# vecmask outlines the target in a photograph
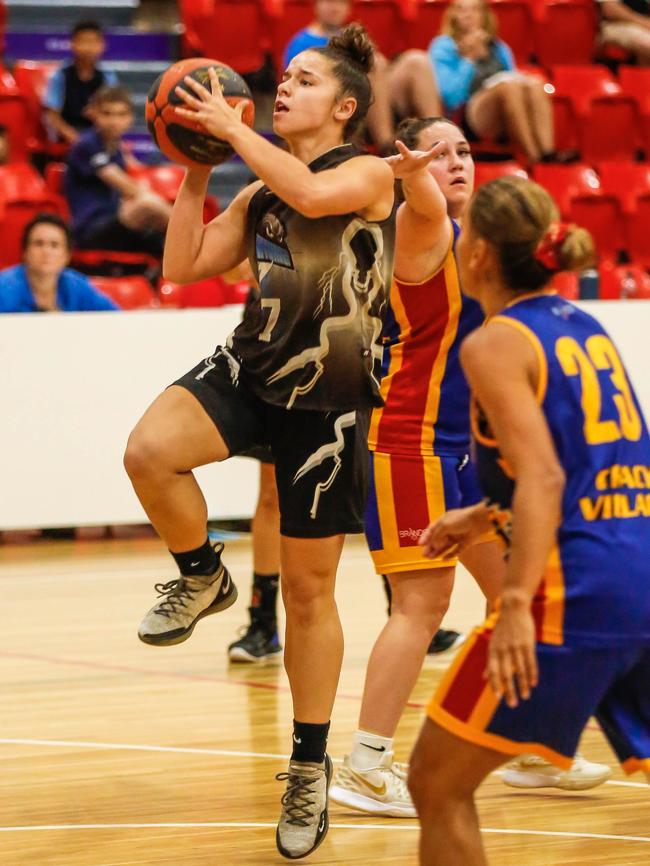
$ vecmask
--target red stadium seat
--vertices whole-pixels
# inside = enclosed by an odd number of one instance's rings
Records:
[[[289,42],[296,33],[307,26],[314,19],[314,9],[312,0],[282,0],[278,14],[269,16],[268,24],[270,32],[271,50],[276,73],[279,79],[284,71],[284,53]]]
[[[66,164],[62,162],[51,162],[46,165],[44,173],[45,183],[49,191],[55,195],[64,195],[64,181],[66,170]]]
[[[179,286],[165,279],[161,284],[159,291],[161,296],[166,298],[163,306],[172,306],[168,302],[170,298],[174,299],[178,306],[185,308],[219,307],[229,303],[230,290],[225,281],[218,277],[213,277],[204,280]]]
[[[627,214],[632,214],[636,212],[638,195],[650,194],[650,163],[638,163],[626,161],[604,161],[597,164],[597,168],[603,191],[617,197],[621,204],[623,211]]]
[[[475,165],[475,183],[476,187],[495,179],[505,176],[517,176],[525,179],[528,178],[528,174],[524,168],[518,163],[514,161],[508,161],[504,162],[477,162]]]
[[[448,0],[413,0],[413,10],[408,9],[405,18],[404,32],[406,44],[409,48],[415,48],[427,50],[433,38],[440,34],[444,16],[450,4]]]
[[[127,310],[150,308],[157,308],[161,305],[154,293],[148,280],[141,276],[115,277],[106,277],[92,276],[91,281],[97,288],[117,303],[122,309]]]
[[[26,99],[13,83],[11,76],[0,75],[0,121],[7,129],[9,138],[10,162],[20,162],[27,157],[27,141],[30,129]]]
[[[62,199],[49,191],[40,175],[27,162],[0,166],[0,236],[3,240],[0,244],[0,267],[5,267],[19,262],[21,257],[21,243],[23,231],[27,223],[37,214],[41,212],[55,213],[61,216],[66,216],[65,204]]]
[[[553,279],[551,280],[550,287],[557,291],[561,296],[570,300],[576,300],[580,297],[579,278],[579,274],[572,272],[561,272],[554,275]]]
[[[641,116],[641,132],[646,158],[650,158],[650,67],[638,67],[622,66],[619,71],[619,78],[621,87],[624,93],[634,97],[637,102]]]
[[[529,62],[535,50],[535,45],[533,35],[533,19],[531,7],[528,0],[492,0],[490,8],[497,18],[498,24],[498,37],[510,47],[518,64]]]
[[[641,145],[638,129],[640,122],[638,107],[634,98],[623,93],[618,83],[607,69],[601,66],[558,66],[553,68],[553,80],[555,88],[554,98],[560,105],[563,100],[569,100],[573,106],[578,125],[578,145],[584,160],[591,161],[606,159],[633,159]]]
[[[591,61],[595,46],[597,22],[593,0],[549,0],[546,2],[536,4],[536,20],[534,29],[535,43],[535,52],[539,63],[547,67],[557,64],[586,64]]]
[[[364,25],[380,51],[389,58],[405,48],[410,46],[405,46],[403,22],[399,0],[353,0],[352,4],[351,19]]]
[[[567,165],[538,164],[534,170],[534,179],[549,191],[557,202],[563,217],[583,226],[591,231],[594,237],[599,255],[605,258],[616,259],[624,244],[621,207],[617,198],[604,192],[599,177],[592,168],[583,164]]]
[[[650,193],[637,196],[636,204],[636,213],[627,217],[625,226],[627,250],[632,260],[650,269]]]
[[[49,141],[43,122],[43,101],[48,81],[50,77],[59,64],[54,62],[38,61],[25,61],[16,61],[13,72],[17,86],[25,98],[29,125],[27,145],[30,151],[35,151],[61,157],[67,153],[68,145],[56,142]]]
[[[261,69],[265,60],[265,51],[269,47],[262,5],[258,0],[181,0],[181,12],[185,26],[186,50],[215,58],[231,66],[241,73],[248,73]]]
[[[643,268],[636,264],[631,264],[617,266],[610,262],[606,262],[599,267],[599,299],[604,300],[648,299],[650,295],[650,276]]]

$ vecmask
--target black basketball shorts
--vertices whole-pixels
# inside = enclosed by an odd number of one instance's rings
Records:
[[[365,408],[349,411],[319,411],[288,409],[265,402],[247,386],[245,374],[234,355],[219,346],[214,353],[174,383],[185,388],[195,396],[218,429],[232,456],[247,456],[252,448],[269,447],[275,461],[281,518],[281,534],[292,537],[321,538],[342,534],[362,532],[369,462],[367,440],[370,409]]]

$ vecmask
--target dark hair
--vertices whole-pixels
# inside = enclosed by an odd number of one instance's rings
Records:
[[[75,24],[71,32],[71,39],[83,32],[93,32],[98,35],[103,37],[104,33],[102,28],[98,22],[94,20],[82,20]]]
[[[50,213],[39,213],[28,222],[23,231],[21,246],[23,252],[27,249],[32,231],[39,225],[50,225],[60,229],[64,233],[68,250],[70,250],[72,245],[72,239],[70,230],[67,224],[59,215]]]
[[[123,103],[127,105],[132,112],[133,110],[133,103],[130,93],[123,86],[105,86],[99,88],[91,97],[89,101],[89,108],[95,108],[110,103]]]
[[[6,124],[2,123],[0,123],[0,135],[4,135],[8,133],[8,129]]]
[[[546,190],[534,182],[518,177],[507,176],[491,181],[479,187],[470,205],[470,220],[472,229],[482,238],[496,248],[504,282],[511,290],[536,291],[546,286],[554,273],[566,270],[582,270],[593,263],[595,256],[593,239],[587,230],[574,225],[566,227],[566,231],[553,237],[553,227],[557,228],[559,213],[556,204]],[[540,245],[548,240],[552,247],[553,256],[558,266],[544,264],[538,257]]]
[[[418,140],[420,133],[431,126],[440,123],[444,123],[453,126],[462,132],[459,126],[451,120],[442,116],[431,116],[433,117],[417,118],[412,117],[402,120],[399,124],[396,131],[395,137],[404,143],[409,150],[417,149]]]
[[[366,31],[360,24],[350,24],[340,34],[330,39],[327,45],[309,49],[326,57],[332,63],[332,72],[339,82],[339,97],[350,95],[356,99],[357,105],[353,116],[347,121],[344,131],[346,139],[351,137],[358,131],[366,116],[372,101],[372,90],[368,76],[374,65],[374,47]]]

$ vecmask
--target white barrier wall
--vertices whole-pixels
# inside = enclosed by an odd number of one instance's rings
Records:
[[[216,310],[204,310],[0,316],[0,405],[3,411],[0,441],[0,529],[139,523],[146,519],[122,467],[122,453],[130,429],[158,392],[213,351],[239,321],[239,307]],[[646,415],[650,419],[650,302],[594,302],[583,305],[601,319],[621,349]],[[258,465],[253,460],[235,459],[196,471],[206,496],[211,518],[251,516],[257,492]]]

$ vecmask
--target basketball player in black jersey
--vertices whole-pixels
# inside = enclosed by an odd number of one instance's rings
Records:
[[[307,855],[327,833],[327,795],[332,763],[325,753],[328,728],[342,661],[343,638],[334,596],[335,577],[345,533],[362,531],[367,467],[367,430],[369,410],[379,403],[382,318],[391,281],[394,238],[393,172],[377,157],[359,154],[347,141],[364,118],[372,97],[367,74],[372,64],[372,46],[362,27],[351,26],[325,47],[306,51],[293,58],[279,86],[274,114],[274,131],[288,143],[290,153],[275,147],[242,123],[239,112],[224,101],[215,72],[211,77],[211,92],[195,83],[181,113],[201,123],[208,132],[229,142],[261,180],[243,189],[227,210],[205,227],[201,219],[209,169],[189,169],[175,203],[168,229],[164,260],[165,276],[177,282],[188,282],[226,271],[249,258],[262,294],[226,343],[158,397],[131,434],[124,462],[142,505],[179,566],[180,578],[156,587],[162,596],[141,622],[139,637],[147,643],[164,646],[187,639],[199,618],[231,606],[237,593],[220,557],[222,546],[208,543],[206,503],[192,472],[195,467],[228,458],[258,445],[269,445],[275,458],[281,517],[282,592],[287,615],[285,663],[292,691],[294,714],[293,750],[288,772],[278,777],[288,782],[276,838],[279,851],[290,860]]]

